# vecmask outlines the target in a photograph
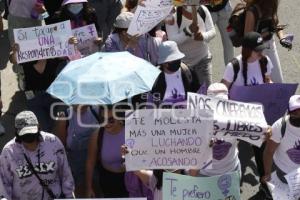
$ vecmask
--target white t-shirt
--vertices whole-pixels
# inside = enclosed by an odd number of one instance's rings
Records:
[[[291,125],[289,121],[289,117],[287,120],[286,127],[286,131],[284,136],[282,139],[281,130],[281,118],[280,118],[273,124],[272,129],[272,134],[271,139],[275,142],[280,144],[276,150],[273,158],[274,162],[280,169],[286,173],[292,172],[294,170],[300,166],[300,128]]]
[[[174,73],[170,74],[165,73],[166,87],[166,89],[163,101],[170,100],[175,102],[185,100],[185,89],[183,83],[182,77],[181,68]]]
[[[264,82],[261,71],[259,60],[257,60],[251,63],[248,63],[247,78],[248,78],[247,83],[249,86],[263,84]],[[239,72],[238,73],[237,78],[233,84],[233,85],[240,86],[244,86],[244,78],[242,72],[243,71],[242,56],[240,55],[236,57],[239,62],[240,68]],[[233,82],[234,76],[234,71],[232,63],[230,61],[226,67],[224,74],[223,79],[231,83]],[[266,71],[265,75],[270,76],[271,75],[271,71],[273,67],[271,60],[266,56],[268,60],[267,69],[267,73]]]
[[[224,174],[230,172],[235,171],[239,164],[238,152],[237,145],[238,143],[236,139],[226,139],[226,141],[224,140],[219,140],[214,144],[213,149],[213,157],[212,168],[210,169],[202,169],[200,170],[200,174],[207,176],[214,176]]]

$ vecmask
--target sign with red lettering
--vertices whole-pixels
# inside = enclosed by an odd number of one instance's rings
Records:
[[[37,60],[60,57],[66,57],[75,55],[75,50],[74,45],[70,45],[69,42],[70,37],[72,37],[72,33],[70,21],[63,22],[49,25],[28,28],[14,29],[14,35],[15,43],[19,45],[19,49],[16,54],[16,58],[18,63],[22,63]]]

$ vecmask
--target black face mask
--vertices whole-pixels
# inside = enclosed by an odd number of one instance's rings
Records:
[[[38,140],[39,134],[26,134],[28,135],[21,136],[19,137],[21,142],[28,143],[32,143]]]
[[[168,65],[167,70],[172,71],[170,72],[175,72],[180,68],[181,64],[181,60],[174,60],[176,61],[169,62]]]
[[[289,120],[291,124],[292,125],[296,127],[300,127],[300,117],[290,116]]]

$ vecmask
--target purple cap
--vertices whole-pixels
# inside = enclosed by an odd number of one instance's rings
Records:
[[[85,3],[89,1],[86,0],[64,0],[62,4],[62,6],[73,3]]]

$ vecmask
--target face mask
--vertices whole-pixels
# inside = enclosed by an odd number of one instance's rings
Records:
[[[292,125],[296,127],[300,127],[300,117],[292,116],[290,116],[289,120],[291,124]]]
[[[170,72],[175,72],[180,68],[181,64],[181,60],[174,60],[176,61],[169,62],[168,65],[167,70],[172,71]]]
[[[83,4],[79,3],[75,3],[77,4],[69,4],[68,6],[68,10],[74,15],[78,15],[81,11],[83,8]]]
[[[28,135],[20,136],[20,140],[25,143],[32,143],[38,139],[39,134],[26,134]]]

